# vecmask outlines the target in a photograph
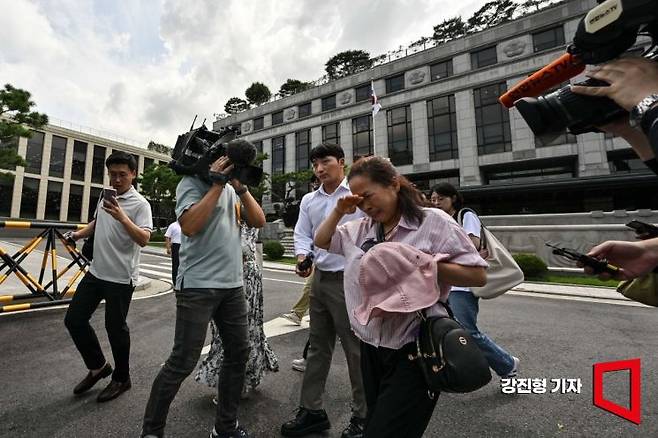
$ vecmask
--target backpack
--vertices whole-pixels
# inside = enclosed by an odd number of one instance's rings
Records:
[[[524,281],[524,276],[522,271],[510,253],[498,239],[494,236],[492,232],[481,223],[480,246],[478,249],[489,265],[486,272],[487,276],[487,282],[485,286],[470,288],[474,295],[486,299],[494,298],[504,293],[510,289],[518,285]],[[466,212],[470,212],[477,215],[472,209],[464,208],[458,212],[458,223],[463,227],[463,217]]]

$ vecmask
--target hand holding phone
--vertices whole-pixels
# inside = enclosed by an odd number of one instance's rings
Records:
[[[563,248],[547,243],[546,245],[553,248],[552,253],[580,263],[584,266],[591,268],[594,274],[599,274],[606,273],[613,277],[620,273],[620,268],[616,266],[609,264],[606,259],[598,259],[594,257],[583,254],[573,249],[567,248]]]
[[[112,188],[104,188],[103,191],[103,197],[104,201],[111,203],[116,203],[116,199],[117,193],[116,189]]]

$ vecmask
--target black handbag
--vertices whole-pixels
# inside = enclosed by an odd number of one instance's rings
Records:
[[[89,261],[91,262],[93,258],[94,236],[95,232],[93,232],[90,236],[85,239],[80,251],[85,258]]]
[[[443,392],[462,393],[472,392],[488,384],[492,378],[488,363],[484,355],[470,335],[466,331],[455,319],[451,309],[447,304],[440,302],[448,311],[449,317],[439,316],[427,317],[424,310],[420,312],[421,324],[419,333],[416,338],[417,356],[410,355],[410,359],[416,360],[419,365],[428,386],[429,391],[435,393]]]

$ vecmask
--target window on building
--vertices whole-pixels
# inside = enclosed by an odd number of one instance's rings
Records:
[[[72,162],[71,177],[72,180],[80,181],[84,181],[85,177],[86,158],[87,150],[87,143],[76,140],[74,142]]]
[[[453,75],[453,65],[452,59],[451,59],[434,64],[430,66],[430,73],[431,81],[441,80]]]
[[[23,181],[20,214],[20,218],[31,219],[36,218],[38,201],[40,181],[39,179],[31,178],[24,178]]]
[[[154,165],[154,159],[145,157],[144,160],[144,171],[146,171],[146,170]]]
[[[332,143],[340,145],[340,123],[333,123],[326,125],[322,126],[322,141],[325,142]]]
[[[258,130],[263,129],[264,125],[264,117],[260,117],[253,119],[253,128],[254,130]]]
[[[279,111],[279,112],[272,113],[272,126],[278,125],[283,123],[283,111]]]
[[[537,52],[565,45],[565,40],[563,26],[558,26],[538,32],[532,34],[534,51]]]
[[[336,108],[336,95],[334,94],[335,95],[328,96],[321,99],[321,109],[322,111],[326,111],[331,110]]]
[[[630,150],[625,150],[611,151],[607,153],[607,157],[610,170],[612,174],[650,173],[651,171],[643,162],[634,151],[629,149]]]
[[[102,188],[92,187],[90,189],[90,196],[88,210],[88,221],[91,221],[95,216],[96,211],[99,205],[100,199],[102,192]]]
[[[53,135],[52,138],[51,151],[50,158],[49,175],[56,177],[63,178],[64,174],[64,170],[66,154],[66,149],[67,139],[59,136]]]
[[[478,151],[479,155],[502,152],[511,151],[512,147],[508,110],[498,103],[498,97],[506,91],[506,84],[503,82],[474,89],[474,97]]]
[[[256,148],[257,152],[257,153],[261,154],[263,151],[263,141],[261,140],[257,140],[259,141],[254,141],[252,142]]]
[[[372,155],[373,152],[371,116],[369,114],[352,119],[353,151],[353,155],[355,159],[367,155]]]
[[[25,160],[28,164],[25,168],[25,172],[36,174],[41,174],[41,169],[45,134],[38,131],[32,131],[32,136],[28,140]]]
[[[556,159],[548,161],[541,160],[517,164],[514,163],[492,167],[484,170],[484,176],[485,184],[494,185],[528,183],[573,178],[575,177],[576,166],[573,158],[569,157],[565,159]]]
[[[62,196],[62,190],[63,184],[60,182],[48,181],[47,194],[45,208],[45,219],[50,220],[59,221],[60,219],[61,206]]]
[[[404,78],[404,73],[402,73],[392,77],[386,78],[385,83],[386,81],[386,93],[392,93],[401,90],[405,89]]]
[[[301,118],[306,117],[312,114],[311,103],[312,102],[307,102],[307,103],[299,105],[298,108],[298,117]]]
[[[309,169],[310,165],[309,162],[311,139],[311,133],[310,129],[307,130],[299,131],[295,133],[296,142],[295,153],[296,171],[299,171]]]
[[[94,147],[92,163],[92,170],[91,181],[94,183],[98,183],[102,184],[105,171],[105,160],[106,148],[101,146],[95,145]]]
[[[272,138],[272,177],[285,173],[285,137],[282,136]],[[273,202],[283,202],[286,188],[285,185],[273,182],[272,185]]]
[[[14,178],[0,178],[0,217],[11,217],[11,207],[13,195],[14,182]]]
[[[82,209],[84,186],[76,184],[71,184],[69,190],[69,198],[67,216],[67,222],[82,222],[82,216],[81,218]]]
[[[370,96],[371,86],[370,84],[366,84],[355,88],[356,102],[360,102],[369,100]]]
[[[474,69],[481,68],[487,66],[496,64],[497,62],[496,46],[486,48],[471,53],[471,68]]]
[[[458,144],[456,120],[455,102],[454,95],[450,95],[439,97],[427,101],[429,151],[430,161],[437,161],[458,158]]]
[[[413,160],[412,145],[411,111],[409,106],[392,109],[387,111],[388,154],[392,164],[398,166],[412,164]]]
[[[453,170],[449,170],[436,172],[417,174],[413,174],[405,175],[418,189],[423,191],[429,199],[431,195],[430,191],[433,186],[442,182],[447,182],[453,185],[454,187],[459,188],[460,184],[459,177],[459,172],[458,168]]]

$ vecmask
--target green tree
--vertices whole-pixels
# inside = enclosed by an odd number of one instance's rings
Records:
[[[271,93],[269,89],[265,84],[258,82],[254,82],[246,89],[245,94],[247,100],[250,104],[258,106],[269,101],[271,97]]]
[[[31,129],[39,129],[49,122],[46,114],[30,111],[35,104],[31,99],[31,95],[28,91],[14,87],[8,83],[0,91],[0,169],[6,169],[15,170],[16,166],[25,166],[26,162],[17,152],[19,137],[31,137],[32,133]],[[2,172],[1,175],[5,178],[11,178],[11,174]]]
[[[373,62],[368,52],[361,50],[349,50],[337,54],[329,59],[324,66],[329,79],[333,80],[360,72],[369,69],[373,66]]]
[[[512,0],[494,0],[486,3],[467,20],[468,32],[476,32],[511,20],[513,17],[516,10],[519,5]]]
[[[147,144],[147,149],[150,151],[158,152],[163,154],[170,155],[171,155],[172,149],[169,147],[165,145],[151,141]]]
[[[153,207],[153,215],[157,218],[166,218],[169,223],[176,218],[173,212],[176,201],[176,188],[182,177],[178,175],[170,168],[166,165],[154,165],[146,169],[138,178],[141,193],[150,201]]]
[[[231,97],[226,103],[224,107],[225,112],[229,114],[233,114],[241,112],[249,109],[249,103],[243,99],[236,97]]]
[[[273,194],[277,198],[272,200],[276,202],[283,202],[285,210],[287,205],[293,202],[294,198],[291,197],[292,191],[305,187],[310,181],[313,174],[311,169],[299,171],[283,173],[283,174],[274,175],[271,177]]]
[[[287,79],[285,83],[281,85],[278,94],[283,97],[290,96],[306,90],[312,87],[312,83],[308,82],[304,82],[296,79]]]
[[[529,13],[536,12],[554,2],[554,0],[518,0],[519,8],[522,13]]]
[[[433,27],[434,33],[432,37],[439,44],[464,36],[467,32],[467,26],[461,17],[456,17],[448,19]]]

